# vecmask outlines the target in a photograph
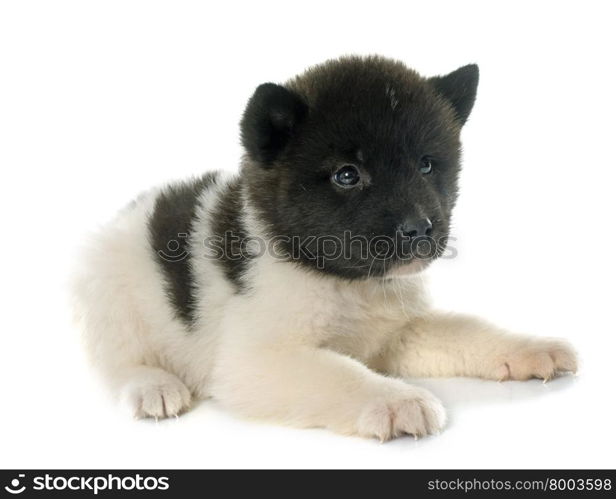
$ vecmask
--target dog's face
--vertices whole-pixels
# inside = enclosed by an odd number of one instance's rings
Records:
[[[260,85],[249,102],[242,121],[242,139],[248,158],[243,170],[251,202],[270,234],[279,238],[282,246],[299,263],[324,272],[350,278],[390,275],[419,269],[442,253],[447,241],[451,212],[456,200],[460,150],[460,129],[468,117],[474,102],[478,78],[478,66],[466,66],[446,76],[425,79],[400,63],[377,57],[351,57],[329,62],[311,69],[283,86],[268,84]]]

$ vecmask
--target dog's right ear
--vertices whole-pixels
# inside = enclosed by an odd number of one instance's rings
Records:
[[[250,158],[264,166],[270,166],[284,149],[299,123],[305,118],[308,108],[300,96],[282,86],[271,83],[266,83],[259,86],[249,101],[241,121],[241,135],[242,143]]]
[[[447,75],[434,77],[429,79],[430,82],[437,91],[450,102],[454,109],[457,117],[462,126],[467,121],[475,101],[479,77],[479,67],[475,64],[469,64],[458,69]]]

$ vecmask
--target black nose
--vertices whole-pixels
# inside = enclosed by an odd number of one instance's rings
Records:
[[[432,232],[432,224],[429,218],[426,217],[418,220],[408,219],[403,223],[398,226],[398,230],[408,237],[413,238],[419,236],[430,236]]]

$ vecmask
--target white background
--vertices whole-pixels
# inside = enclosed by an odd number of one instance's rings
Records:
[[[0,196],[2,320],[0,327],[0,467],[438,467],[616,467],[614,377],[616,346],[614,321],[615,241],[613,230],[615,177],[614,28],[610,2],[335,2],[182,2],[109,1],[3,2],[0,7]],[[479,63],[481,75],[477,104],[464,132],[465,158],[455,228],[459,258],[435,264],[431,271],[435,302],[446,308],[477,313],[514,330],[571,339],[584,362],[580,375],[550,382],[496,383],[471,380],[417,380],[444,400],[451,420],[442,435],[415,442],[411,437],[384,444],[312,430],[281,428],[238,420],[208,401],[175,422],[133,422],[110,403],[84,360],[65,296],[65,284],[76,246],[84,236],[147,186],[214,168],[235,169],[240,155],[237,124],[246,101],[259,82],[283,81],[315,63],[347,53],[377,53],[401,59],[425,75],[444,73],[470,62]]]

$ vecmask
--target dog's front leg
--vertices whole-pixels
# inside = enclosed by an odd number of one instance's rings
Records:
[[[385,377],[371,370],[356,360],[325,349],[280,340],[277,334],[263,334],[253,328],[222,341],[214,372],[212,390],[215,399],[231,409],[246,416],[302,427],[325,427],[343,434],[354,434],[366,437],[375,437],[383,441],[402,434],[421,436],[438,432],[444,425],[445,413],[441,403],[428,391],[408,384],[401,380]]]
[[[568,343],[560,339],[534,337],[514,334],[498,328],[478,318],[460,314],[435,312],[420,319],[413,320],[374,362],[374,367],[385,372],[405,377],[466,376],[497,380],[524,380],[532,378],[550,379],[560,372],[576,372],[578,364],[575,352]]]

